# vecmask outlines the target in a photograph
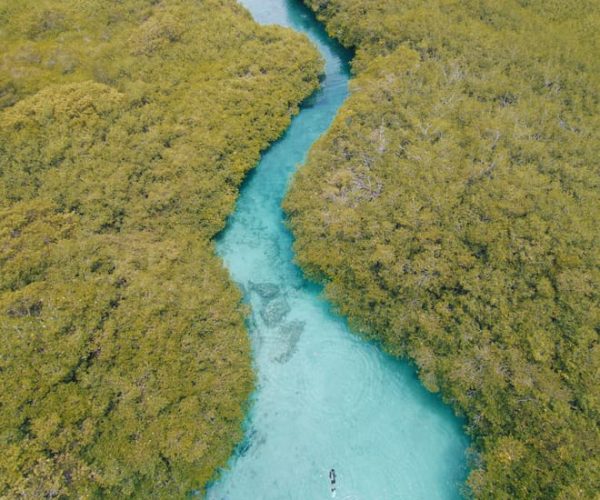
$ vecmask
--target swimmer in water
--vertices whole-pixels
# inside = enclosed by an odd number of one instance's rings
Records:
[[[331,486],[331,491],[332,495],[335,495],[336,489],[336,474],[335,469],[332,468],[329,473],[330,484]]]

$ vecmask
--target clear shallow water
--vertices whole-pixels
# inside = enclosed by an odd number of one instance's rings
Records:
[[[326,76],[321,90],[309,99],[282,139],[268,150],[243,187],[235,212],[217,243],[218,251],[253,311],[249,323],[258,382],[246,424],[246,437],[230,460],[230,467],[208,490],[208,499],[247,500],[293,499],[307,500],[332,498],[328,471],[336,469],[336,498],[374,500],[399,499],[459,499],[459,489],[466,477],[465,452],[468,442],[451,410],[421,386],[409,365],[383,354],[377,346],[363,341],[350,332],[344,320],[331,311],[318,286],[307,281],[293,262],[292,237],[283,224],[284,217],[280,205],[293,171],[301,164],[314,141],[325,132],[348,93],[348,53],[326,36],[321,26],[300,2],[289,0],[242,0],[259,23],[284,25],[307,34],[326,60]]]

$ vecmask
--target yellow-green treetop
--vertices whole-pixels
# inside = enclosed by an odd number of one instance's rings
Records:
[[[305,167],[298,172],[286,204],[300,262],[310,274],[326,282],[326,292],[360,332],[382,342],[391,353],[413,360],[425,385],[465,415],[474,446],[469,483],[470,493],[479,498],[594,498],[600,490],[600,342],[600,58],[600,3],[586,0],[547,1],[361,0],[306,1],[326,23],[330,33],[356,51],[352,94],[327,135],[314,148]]]
[[[259,27],[234,0],[131,0],[126,2],[37,0],[0,0],[0,337],[0,498],[177,498],[202,487],[226,461],[241,433],[244,405],[254,382],[240,296],[216,255],[211,240],[224,226],[245,173],[257,162],[260,151],[284,131],[299,102],[316,88],[321,65],[316,50],[301,36],[276,27]]]

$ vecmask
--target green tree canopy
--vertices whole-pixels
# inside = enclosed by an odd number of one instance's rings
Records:
[[[241,433],[244,405],[254,381],[240,295],[215,255],[211,238],[223,228],[244,175],[256,162],[260,152],[286,128],[300,101],[317,87],[320,62],[316,51],[303,37],[276,27],[260,27],[232,0],[136,0],[125,2],[36,0],[0,1],[0,201],[0,494],[1,498],[181,497],[193,488],[202,488],[229,456]]]
[[[600,399],[600,287],[600,68],[599,51],[600,4],[590,1],[450,1],[316,0],[308,2],[327,24],[330,33],[357,50],[352,94],[330,131],[313,150],[306,167],[298,172],[286,203],[300,261],[310,274],[325,281],[327,294],[364,334],[381,341],[390,352],[413,359],[427,388],[441,393],[466,418],[475,448],[469,486],[478,498],[593,498],[600,489]]]

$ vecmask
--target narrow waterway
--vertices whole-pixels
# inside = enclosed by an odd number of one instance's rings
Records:
[[[281,203],[293,172],[304,160],[312,144],[328,127],[348,94],[348,54],[324,33],[323,28],[298,0],[241,0],[259,23],[284,25],[305,33],[317,45],[326,62],[326,77],[319,92],[309,99],[282,139],[271,147],[244,185],[236,209],[216,246],[234,280],[239,284],[252,311],[249,326],[258,380],[245,426],[246,436],[218,481],[209,486],[208,498],[217,500],[324,499],[333,497],[330,472],[335,469],[335,496],[339,499],[383,500],[388,499],[448,499],[460,497],[459,490],[466,477],[465,452],[468,443],[458,419],[438,399],[423,389],[409,365],[384,355],[376,345],[362,341],[349,330],[343,318],[338,317],[322,297],[320,288],[304,279],[301,271],[293,264],[292,237],[285,227]]]

